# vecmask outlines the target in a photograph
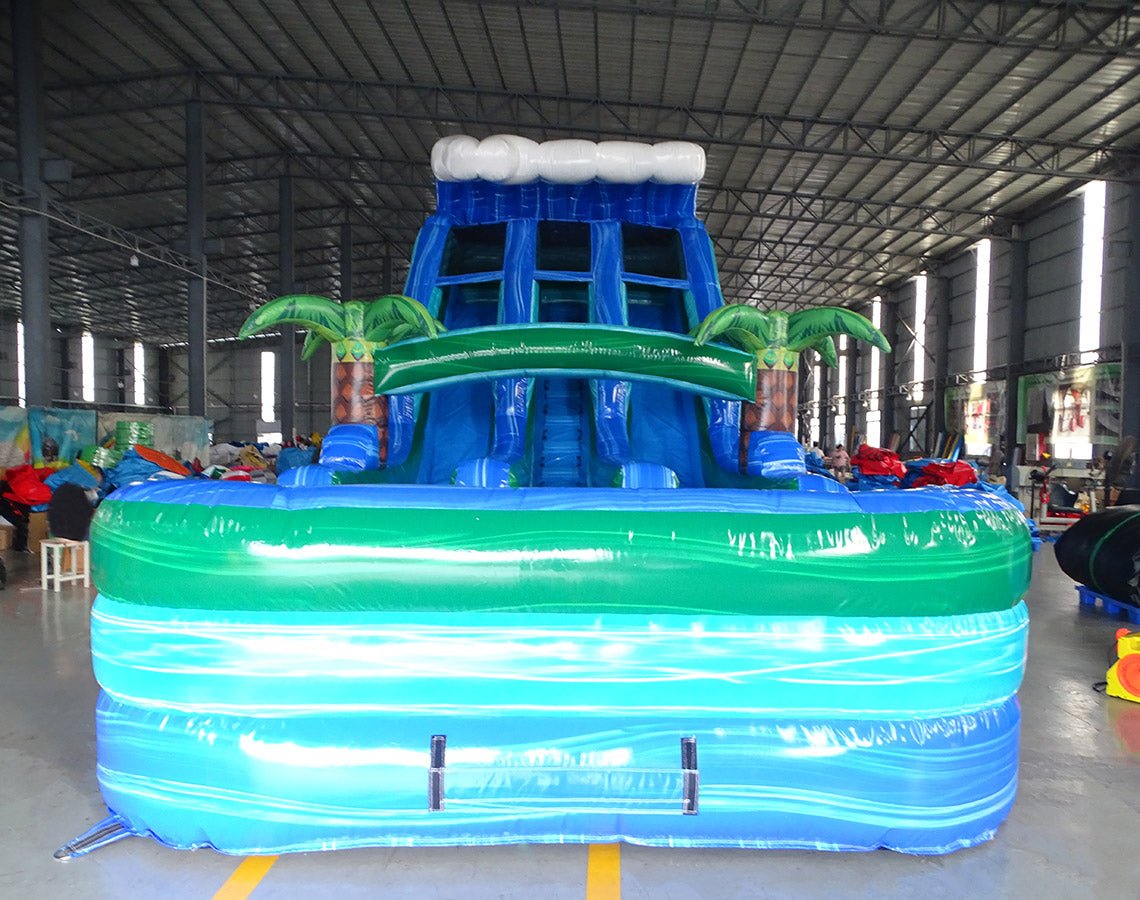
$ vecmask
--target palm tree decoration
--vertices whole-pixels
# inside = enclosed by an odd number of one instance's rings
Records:
[[[329,342],[333,349],[333,416],[335,424],[362,423],[375,425],[380,429],[382,454],[387,445],[388,398],[374,395],[373,354],[375,350],[411,337],[433,338],[445,329],[420,302],[408,297],[392,294],[370,301],[349,300],[342,303],[325,297],[310,295],[287,295],[269,302],[252,313],[241,327],[238,337],[243,339],[268,329],[288,325],[302,326],[309,331],[302,350],[302,360],[309,360],[323,341]]]
[[[698,345],[714,340],[727,343],[754,354],[758,363],[756,403],[745,403],[741,420],[742,432],[767,430],[792,432],[795,427],[798,396],[798,365],[800,352],[810,349],[816,351],[825,365],[833,368],[838,362],[833,336],[845,334],[888,353],[890,346],[883,334],[864,316],[838,307],[813,308],[790,314],[782,311],[763,312],[752,306],[728,305],[712,311],[695,330],[694,339]]]

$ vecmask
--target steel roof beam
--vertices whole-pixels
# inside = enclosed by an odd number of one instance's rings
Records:
[[[57,121],[181,103],[196,90],[204,103],[336,115],[466,123],[480,127],[588,131],[603,135],[653,134],[661,139],[688,139],[705,143],[923,165],[1082,179],[1116,178],[1116,172],[1140,163],[1140,152],[1133,149],[1111,151],[1098,143],[950,129],[933,129],[831,118],[777,115],[746,110],[722,110],[461,87],[429,87],[405,84],[231,71],[202,71],[136,76],[57,86],[46,90],[51,120]]]
[[[332,272],[340,264],[336,246],[295,247],[295,264],[298,271],[305,267],[328,266]],[[128,269],[121,265],[105,267],[77,267],[66,273],[81,278],[89,275],[96,277],[109,277],[118,276],[122,285],[123,274],[142,272],[147,284],[161,283],[166,274],[155,275],[155,270],[161,274],[162,270],[139,269]],[[273,275],[275,270],[271,262],[277,259],[277,249],[268,247],[263,250],[237,257],[213,257],[216,267],[224,268],[224,264],[248,261],[263,261],[265,265],[242,266],[243,270],[255,274]],[[354,249],[366,252],[386,249],[386,242],[355,242]],[[168,276],[175,281],[181,277],[176,272]],[[376,272],[380,271],[378,254]],[[367,256],[363,261],[368,262]]]
[[[47,219],[105,242],[122,248],[188,274],[196,274],[198,270],[194,261],[188,257],[113,224],[83,213],[51,197],[41,197],[42,209],[34,209],[28,205],[28,196],[19,186],[0,180],[0,205],[17,213],[38,212]],[[227,277],[207,269],[205,279],[215,285],[255,299],[263,298],[264,294],[260,288],[239,280]]]
[[[214,226],[210,237],[223,242],[276,235],[275,212],[262,212],[213,217],[210,222]],[[297,210],[298,232],[327,231],[337,230],[344,219],[346,208],[342,203],[318,207],[304,207]],[[110,245],[84,232],[57,232],[52,235],[53,244],[63,253],[74,257],[116,253],[115,245]],[[186,221],[180,219],[162,222],[135,225],[133,232],[157,243],[171,244],[185,240]],[[357,223],[388,239],[370,219],[362,215]],[[423,219],[417,219],[399,234],[408,234],[413,239]],[[399,257],[408,258],[411,250],[395,243],[393,250]],[[218,260],[244,255],[245,251],[239,254],[228,254],[224,252],[212,254],[211,259]],[[0,233],[7,227],[0,218]]]
[[[1047,3],[1023,1],[997,3],[968,0],[934,0],[909,5],[853,0],[828,0],[812,4],[799,4],[796,14],[788,14],[788,4],[764,0],[745,2],[696,2],[659,5],[601,0],[452,0],[470,5],[590,11],[689,22],[769,26],[860,35],[893,37],[1001,47],[1014,47],[1097,57],[1135,55],[1140,22],[1133,3],[1079,2]]]
[[[808,292],[797,290],[765,289],[753,284],[726,284],[723,294],[727,303],[742,303],[763,308],[773,308],[783,303],[799,308],[829,305],[848,305],[860,299],[833,293]]]
[[[727,261],[719,270],[722,279],[731,275],[765,275],[786,274],[792,277],[823,280],[832,285],[849,284],[860,287],[880,285],[899,276],[897,272],[839,270],[826,267],[801,264],[771,264],[750,259]]]
[[[425,175],[429,168],[421,161],[339,157],[320,154],[268,154],[207,162],[206,177],[208,186],[222,186],[272,180],[283,174],[290,160],[298,161],[306,157],[305,170],[294,177],[344,181],[399,187],[432,189],[433,181]],[[66,198],[70,202],[110,199],[134,195],[181,191],[185,189],[185,166],[180,162],[162,166],[75,174],[66,187]]]
[[[876,200],[839,196],[706,184],[698,191],[698,209],[704,214],[747,215],[783,221],[803,222],[940,236],[976,237],[985,233],[992,216],[967,209],[893,200]],[[355,159],[324,154],[286,154],[217,161],[207,165],[207,185],[221,186],[277,179],[291,159],[303,165],[304,171],[296,176],[322,181],[346,181],[368,185],[380,185],[434,193],[434,183],[422,162],[385,160],[377,158]],[[184,190],[184,166],[176,164],[131,170],[107,171],[73,176],[66,197],[69,202],[111,199],[134,195]],[[427,216],[432,210],[426,206],[420,211]],[[354,208],[363,217],[367,218],[363,208]]]
[[[888,200],[866,199],[792,191],[760,189],[745,189],[718,185],[711,188],[712,197],[698,206],[705,215],[720,213],[730,216],[743,214],[755,217],[844,227],[873,228],[877,230],[936,236],[980,237],[993,221],[991,215],[961,208]]]
[[[831,245],[814,242],[807,238],[792,238],[784,236],[771,238],[761,235],[754,237],[745,236],[733,237],[717,237],[713,239],[716,246],[725,256],[758,259],[768,258],[778,262],[814,262],[819,265],[832,265],[847,264],[859,268],[882,272],[883,264],[876,256],[889,256],[912,262],[925,262],[926,256],[902,253],[896,254],[888,250],[870,250],[841,244]],[[791,248],[786,251],[779,248]]]
[[[757,289],[762,289],[771,282],[775,282],[785,291],[795,290],[813,296],[822,292],[821,287],[827,289],[821,293],[832,293],[837,291],[854,290],[863,291],[879,289],[877,285],[858,284],[831,278],[807,275],[797,275],[779,271],[769,271],[734,269],[722,273],[727,279],[735,279],[734,284],[746,284]]]

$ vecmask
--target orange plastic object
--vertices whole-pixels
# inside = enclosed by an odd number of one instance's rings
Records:
[[[1106,693],[1111,696],[1140,703],[1140,632],[1133,633],[1122,627],[1116,631],[1118,661],[1108,670]]]
[[[166,470],[183,476],[187,476],[191,473],[184,465],[166,454],[140,444],[136,444],[132,447],[142,458],[157,465]]]

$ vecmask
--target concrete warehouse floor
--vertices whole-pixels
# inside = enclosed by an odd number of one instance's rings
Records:
[[[37,558],[5,551],[10,583],[0,595],[0,796],[3,836],[0,840],[0,898],[207,898],[226,885],[240,897],[254,885],[255,897],[516,898],[583,898],[590,870],[590,897],[613,897],[619,877],[621,896],[656,900],[714,898],[892,896],[923,897],[1136,898],[1140,893],[1134,862],[1140,828],[1140,706],[1094,693],[1090,683],[1103,679],[1115,629],[1123,623],[1100,612],[1078,608],[1076,593],[1046,545],[1036,558],[1031,595],[1030,659],[1024,688],[1020,792],[1011,816],[992,843],[942,857],[910,857],[883,851],[865,854],[647,849],[622,846],[619,854],[580,846],[535,846],[470,849],[378,849],[281,856],[261,879],[238,859],[208,851],[178,852],[144,839],[129,839],[65,864],[52,859],[53,850],[105,816],[95,776],[96,754],[93,715],[97,689],[91,673],[88,644],[89,592],[74,586],[56,594],[39,591]]]

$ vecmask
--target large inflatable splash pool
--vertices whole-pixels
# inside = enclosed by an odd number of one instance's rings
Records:
[[[693,209],[704,157],[696,147],[453,138],[432,153],[440,204],[418,238],[405,294],[424,305],[331,306],[289,298],[276,314],[336,343],[337,419],[318,464],[293,471],[276,486],[201,481],[136,485],[109,496],[94,521],[93,660],[102,692],[98,709],[99,781],[113,818],[81,850],[114,832],[152,835],[167,845],[246,853],[370,846],[622,841],[649,845],[877,849],[938,854],[989,839],[1012,805],[1017,782],[1018,690],[1025,659],[1030,538],[1019,511],[992,494],[948,489],[855,492],[804,471],[795,441],[778,429],[795,415],[795,354],[808,348],[829,356],[822,319],[770,316],[750,331],[725,318],[710,242]],[[726,343],[688,336],[713,316]]]

